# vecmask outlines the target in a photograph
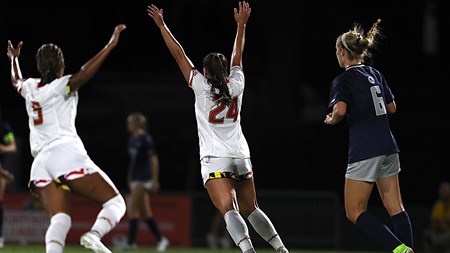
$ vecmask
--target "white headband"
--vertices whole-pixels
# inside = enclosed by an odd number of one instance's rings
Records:
[[[352,52],[352,50],[350,50],[345,41],[345,38],[347,34],[348,33],[344,33],[341,37],[341,43],[343,44],[344,48],[350,52]]]

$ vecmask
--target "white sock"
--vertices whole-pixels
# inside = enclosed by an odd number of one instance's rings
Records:
[[[45,235],[46,249],[46,253],[62,253],[65,245],[66,236],[71,226],[71,218],[68,214],[64,213],[57,213],[51,217],[50,224],[47,230]]]
[[[119,194],[109,200],[102,205],[102,209],[99,213],[95,222],[91,229],[91,230],[96,232],[101,239],[106,233],[107,233],[113,229],[119,222],[124,215],[126,210],[126,205],[124,200],[122,196]]]
[[[243,253],[251,249],[253,250],[253,246],[251,242],[247,226],[244,219],[242,217],[236,210],[231,210],[225,213],[224,218],[226,224],[226,228],[236,245],[240,248]]]
[[[270,220],[264,212],[258,208],[256,208],[247,218],[257,233],[266,241],[276,250],[284,246],[283,241],[282,243],[281,239]]]

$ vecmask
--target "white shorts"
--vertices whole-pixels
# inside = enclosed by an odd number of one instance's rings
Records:
[[[137,181],[132,181],[130,184],[130,188],[143,187],[145,190],[150,191],[152,187],[152,185],[153,185],[151,180],[145,181],[139,181],[135,180]]]
[[[231,178],[235,180],[235,181],[239,181],[250,178],[253,176],[252,166],[250,158],[230,158],[208,157],[204,157],[201,161],[201,172],[204,186],[208,180],[212,179],[227,178]]]
[[[100,172],[108,182],[112,183],[110,180],[90,158],[85,150],[83,145],[76,141],[67,141],[40,151],[33,161],[30,174],[30,183],[29,185],[31,189],[44,187],[53,181],[59,181],[60,179],[67,180],[73,180],[84,176],[85,175]]]

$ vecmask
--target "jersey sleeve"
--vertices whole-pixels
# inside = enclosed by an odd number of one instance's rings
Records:
[[[27,91],[27,84],[31,81],[31,77],[30,79],[21,79],[15,84],[15,88],[18,93],[23,97],[25,98],[25,95]]]
[[[232,92],[231,93],[232,96],[236,96],[240,95],[244,91],[245,83],[245,78],[244,73],[241,67],[239,66],[233,66],[230,71],[230,75],[229,78]]]
[[[66,75],[52,82],[55,82],[55,86],[53,86],[53,88],[57,94],[65,95],[69,93],[70,93],[69,84],[70,79],[72,75]]]
[[[149,156],[152,155],[156,154],[156,152],[154,142],[152,136],[148,135],[146,135],[144,139],[144,143],[146,151]]]
[[[395,99],[395,97],[387,82],[383,76],[382,81],[382,83],[383,87],[386,104],[388,104],[394,101]]]
[[[206,78],[195,68],[191,70],[188,86],[191,87],[195,94],[197,96],[201,94],[205,91],[209,89],[208,83]]]
[[[349,94],[347,86],[345,84],[339,75],[338,77],[333,80],[330,91],[329,102],[328,107],[331,108],[339,101],[343,102],[348,103]]]

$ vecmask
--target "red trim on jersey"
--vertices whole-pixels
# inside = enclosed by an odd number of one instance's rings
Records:
[[[22,88],[19,88],[18,91],[18,92],[21,96],[22,90]]]
[[[193,80],[193,79],[196,74],[197,74],[196,69],[192,69],[191,71],[190,78],[188,84],[191,88]]]
[[[39,83],[37,84],[37,88],[41,88],[45,86],[47,84]]]

